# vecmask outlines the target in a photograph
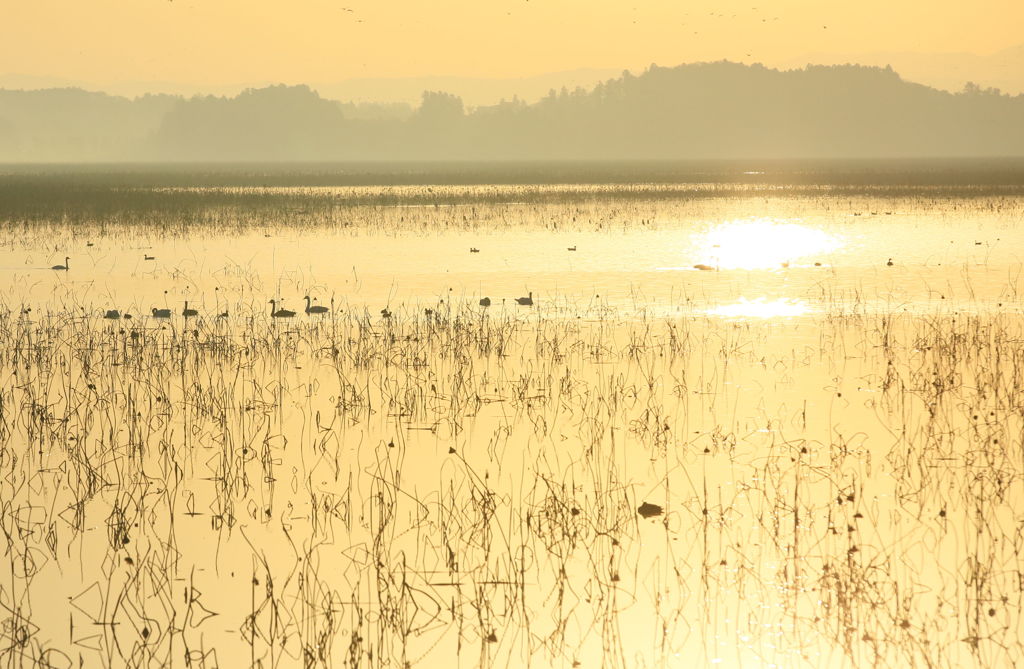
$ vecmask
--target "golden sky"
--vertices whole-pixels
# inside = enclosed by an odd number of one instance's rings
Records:
[[[0,72],[96,81],[166,81],[213,84],[260,81],[300,82],[335,81],[348,78],[440,75],[515,77],[580,68],[641,68],[653,62],[666,66],[692,61],[725,59],[772,64],[814,53],[866,53],[882,51],[988,54],[1023,42],[1024,4],[1021,0],[745,0],[630,0],[610,2],[599,0],[99,0],[6,0],[0,27]]]

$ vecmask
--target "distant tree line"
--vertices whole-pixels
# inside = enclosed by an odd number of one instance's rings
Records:
[[[493,105],[467,109],[459,97],[440,91],[425,91],[419,106],[328,101],[306,86],[277,86],[247,90],[234,97],[153,95],[130,99],[79,90],[0,91],[0,161],[246,161],[504,159],[628,159],[938,157],[1024,155],[1024,96],[1010,96],[969,83],[955,94],[904,81],[892,69],[857,66],[814,66],[787,71],[722,62],[663,67],[652,65],[639,76],[626,72],[591,89],[555,90],[531,104],[515,98]]]

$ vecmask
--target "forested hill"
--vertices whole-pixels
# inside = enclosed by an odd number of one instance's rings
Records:
[[[560,90],[531,105],[515,99],[491,106],[466,109],[459,98],[442,92],[425,92],[419,108],[325,100],[306,86],[276,86],[245,91],[234,97],[180,97],[156,95],[130,99],[72,89],[0,92],[0,162],[111,161],[386,160],[405,159],[643,159],[1024,156],[1024,95],[1013,97],[969,85],[956,95],[904,81],[890,69],[849,66],[814,66],[788,71],[723,62],[651,68],[636,76],[626,72],[589,90]]]

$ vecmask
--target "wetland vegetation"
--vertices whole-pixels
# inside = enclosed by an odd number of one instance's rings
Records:
[[[1010,667],[1024,658],[1024,311],[1021,306],[1024,191],[1008,177],[981,186],[924,177],[876,183],[775,183],[760,177],[642,183],[425,184],[275,183],[279,176],[146,177],[132,184],[92,171],[33,175],[14,170],[0,178],[0,518],[0,664],[11,667],[673,667]],[[270,299],[295,316],[273,319]]]

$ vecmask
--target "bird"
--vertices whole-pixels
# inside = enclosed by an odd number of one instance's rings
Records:
[[[151,260],[155,260],[155,256],[151,256],[146,254],[144,254],[144,260],[148,260],[147,261]]]
[[[55,265],[50,268],[53,270],[61,270],[65,271],[69,270],[69,257],[65,257],[65,263],[61,265],[62,264]]]
[[[118,310],[114,309],[110,309],[105,312],[104,319],[121,319],[121,314]]]
[[[475,247],[471,247],[470,250],[471,253],[479,253],[479,249]]]
[[[308,295],[303,298],[306,300],[305,314],[324,314],[329,312],[329,308],[319,305],[311,306],[311,299]]]
[[[527,297],[520,297],[516,298],[516,302],[520,305],[527,306],[532,306],[534,303],[532,297],[532,290]]]
[[[712,271],[716,269],[715,267],[705,264],[700,263],[693,266],[695,269],[703,271]]]
[[[489,307],[491,304],[491,299],[488,297],[484,297],[479,300],[479,305],[485,307]]]
[[[392,314],[387,308],[385,308],[380,311],[381,316],[386,319],[387,319],[391,318]]]
[[[892,258],[889,258],[886,264],[888,266],[894,266],[894,264],[892,260]]]
[[[276,300],[271,299],[270,304],[272,305],[271,316],[274,318],[290,318],[295,316],[296,312],[290,310],[282,309],[284,308],[278,309],[276,307]]]
[[[573,251],[573,252],[577,250],[577,246],[575,244],[574,246],[568,247],[567,248],[568,251]]]
[[[185,318],[197,316],[199,312],[195,309],[190,309],[188,306],[188,302],[186,299],[182,314]]]
[[[159,309],[157,308],[152,308],[152,313],[153,317],[158,318],[171,318],[171,310],[168,308]]]

